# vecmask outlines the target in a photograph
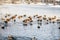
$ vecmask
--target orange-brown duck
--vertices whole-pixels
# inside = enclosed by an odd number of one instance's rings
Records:
[[[18,16],[19,19],[23,17],[24,16]]]
[[[39,16],[36,18],[41,18],[43,16]]]
[[[8,22],[12,19],[7,18],[9,19],[6,19],[7,23]]]
[[[15,19],[17,15],[15,15],[10,18],[11,19]]]

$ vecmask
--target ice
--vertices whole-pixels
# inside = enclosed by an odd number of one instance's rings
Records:
[[[6,29],[2,30],[0,31],[2,31],[2,35],[6,36],[10,35],[19,36],[31,37],[30,38],[34,37],[34,36],[40,40],[52,40],[56,38],[56,39],[60,38],[58,37],[59,33],[58,35],[59,31],[57,25],[53,24],[50,24],[41,26],[41,28],[39,29],[37,29],[37,24],[32,25],[34,26],[31,26],[27,25],[29,26],[24,26],[19,24],[15,25],[17,24],[12,24],[12,25],[7,27]]]
[[[37,29],[37,26],[38,26],[36,22],[35,23],[33,23],[34,25],[30,26],[29,24],[28,26],[23,26],[22,22],[21,22],[21,20],[16,19],[18,21],[15,23],[11,21],[11,22],[8,24],[9,26],[6,28],[4,30],[0,28],[0,34],[2,34],[3,36],[13,35],[13,36],[25,36],[25,37],[30,37],[30,38],[33,38],[35,36],[38,40],[55,40],[55,39],[59,39],[59,35],[60,35],[59,33],[59,29],[58,29],[59,26],[57,24],[53,24],[51,23],[51,24],[44,24],[44,22],[43,22],[43,25],[39,27],[41,27],[40,29]],[[53,16],[55,15],[57,16],[60,17],[60,7],[53,7],[48,5],[28,5],[28,4],[24,4],[24,5],[23,4],[17,4],[15,5],[15,4],[13,5],[11,4],[11,5],[2,5],[0,6],[0,13],[2,15],[2,18],[4,14],[6,14],[6,13],[10,13],[10,14],[14,15],[14,14],[21,15],[25,14],[29,16],[31,15],[31,16],[35,14],[39,14],[39,15],[47,15],[47,16]],[[24,20],[22,19],[22,20]],[[36,19],[35,20],[36,20]]]

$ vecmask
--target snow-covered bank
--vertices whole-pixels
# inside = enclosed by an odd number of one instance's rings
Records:
[[[27,6],[25,5],[35,6],[39,6],[44,5],[52,7],[52,6],[55,7],[60,7],[60,5],[55,5],[51,4],[41,3],[33,4],[35,3],[28,4],[26,3],[22,4],[24,3],[20,4],[6,4],[0,5],[1,6],[2,6],[6,5],[4,6],[9,5],[23,5]]]
[[[0,15],[1,13],[4,14],[8,13],[13,14],[25,14],[32,15],[30,14],[34,15],[32,14],[38,14],[42,15],[46,14],[48,16],[54,16],[52,15],[60,16],[60,7],[51,6],[47,5],[35,5],[23,4],[9,4],[11,5],[5,4],[7,5],[1,5],[0,8]]]

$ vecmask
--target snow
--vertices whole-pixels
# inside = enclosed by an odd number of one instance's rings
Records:
[[[28,15],[29,15],[33,14],[32,15],[36,14],[40,14],[41,15],[46,14],[48,16],[54,16],[52,15],[60,16],[60,7],[55,7],[51,5],[52,6],[48,5],[33,5],[29,4],[31,5],[26,4],[22,5],[24,4],[15,4],[17,5],[13,4],[15,5],[10,4],[10,5],[7,4],[5,5],[0,6],[0,11],[1,9],[0,15],[1,13],[4,14],[8,13],[13,14],[20,14],[21,15],[29,13]],[[33,10],[32,11],[32,9],[33,9]],[[12,13],[12,11],[13,11],[13,12]],[[27,13],[27,11],[28,11],[28,12]]]
[[[11,22],[8,24],[9,26],[3,30],[3,29],[0,28],[0,34],[2,34],[4,36],[12,35],[17,36],[23,36],[33,38],[34,36],[39,40],[52,40],[59,39],[59,34],[60,36],[59,31],[58,26],[59,28],[58,24],[54,23],[56,24],[49,23],[51,24],[44,24],[44,21],[43,24],[44,25],[40,26],[42,28],[38,29],[37,28],[38,25],[37,22],[34,22],[32,26],[28,25],[29,26],[23,26],[22,22],[17,19],[17,22],[16,23],[12,22],[14,23]],[[15,4],[17,5],[13,4],[15,5],[9,4],[11,5],[1,5],[0,8],[0,13],[2,16],[7,13],[9,13],[13,15],[15,14],[20,15],[21,15],[25,14],[29,16],[30,14],[31,16],[35,14],[44,15],[46,14],[48,16],[52,16],[57,15],[55,16],[60,17],[60,7],[56,6],[58,7],[54,7],[47,5],[33,5],[23,4],[25,5],[21,4]]]

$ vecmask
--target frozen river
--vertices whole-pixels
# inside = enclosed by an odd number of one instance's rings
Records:
[[[35,36],[38,40],[55,40],[59,39],[59,34],[60,36],[59,32],[60,30],[57,28],[59,27],[58,24],[54,23],[56,24],[51,24],[53,23],[46,25],[45,25],[43,21],[43,25],[39,27],[42,27],[39,29],[37,29],[37,25],[38,26],[36,22],[33,26],[27,25],[29,26],[25,27],[21,24],[19,23],[14,23],[10,22],[8,27],[5,29],[4,30],[0,28],[0,34],[2,34],[4,36],[12,35],[17,36],[21,36],[30,37],[31,38]],[[25,14],[28,15],[32,15],[36,14],[43,15],[51,16],[55,15],[60,17],[60,7],[56,7],[45,5],[4,5],[0,6],[0,14],[3,15],[7,13],[9,13],[13,15],[16,14],[21,15]]]

